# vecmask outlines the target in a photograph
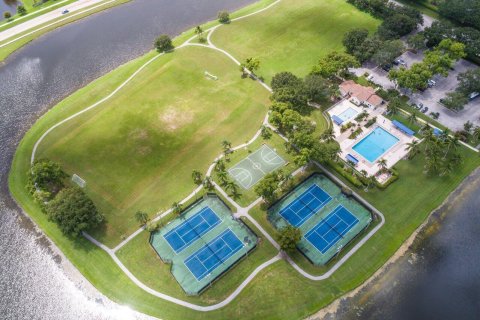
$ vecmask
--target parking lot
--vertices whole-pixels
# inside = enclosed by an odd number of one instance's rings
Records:
[[[408,90],[401,90],[401,92],[409,97],[411,103],[422,104],[429,109],[427,113],[429,116],[431,112],[438,112],[440,115],[438,121],[452,130],[458,130],[463,129],[463,124],[468,121],[472,122],[476,125],[480,125],[480,98],[475,99],[466,105],[462,111],[456,112],[450,110],[441,105],[439,100],[445,97],[448,92],[454,91],[458,84],[457,75],[468,70],[477,68],[477,66],[465,60],[460,60],[455,64],[454,69],[450,71],[448,77],[437,75],[432,78],[436,83],[436,85],[422,92],[413,93]],[[388,73],[380,68],[370,64],[366,64],[360,68],[352,70],[357,76],[361,76],[367,72],[374,77],[371,81],[381,86],[385,89],[390,89],[395,88],[395,84],[388,79]],[[422,53],[415,54],[411,52],[406,52],[399,57],[406,62],[406,67],[409,68],[412,64],[422,61],[423,57]]]

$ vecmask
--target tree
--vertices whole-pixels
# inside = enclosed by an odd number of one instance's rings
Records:
[[[407,38],[407,43],[410,49],[418,50],[422,50],[426,48],[426,41],[425,37],[423,33],[417,33]]]
[[[457,0],[444,0],[439,3],[438,9],[441,15],[454,20],[463,25],[470,26],[475,28],[480,29],[480,2],[477,0],[465,0],[461,1]]]
[[[177,202],[174,202],[172,205],[171,209],[173,214],[179,216],[182,211],[182,204]]]
[[[409,34],[417,28],[417,21],[406,15],[400,14],[394,14],[387,19],[386,18],[378,28],[377,32],[381,39],[387,40],[398,39],[403,36]]]
[[[414,63],[410,69],[403,68],[390,70],[388,77],[392,80],[396,82],[398,86],[410,89],[414,91],[426,89],[428,85],[428,81],[433,75],[428,66],[422,63]]]
[[[461,73],[456,77],[459,82],[457,89],[460,92],[467,96],[472,93],[476,92],[480,92],[480,68],[476,68],[476,69],[465,71],[467,72]]]
[[[217,172],[217,177],[219,178],[221,185],[226,186],[228,182],[228,176],[226,171],[224,170]]]
[[[155,40],[154,45],[158,52],[167,52],[173,49],[174,49],[171,38],[167,35],[166,34],[162,34]]]
[[[473,131],[473,136],[477,141],[480,140],[480,128],[478,125]]]
[[[60,190],[64,186],[63,181],[68,175],[63,171],[58,163],[44,159],[35,161],[30,170],[30,178],[33,189],[32,192],[37,188],[46,191],[55,193]]]
[[[361,63],[362,63],[372,58],[372,57],[378,49],[382,46],[383,42],[384,41],[380,40],[378,36],[374,35],[375,36],[369,37],[359,46],[356,49],[353,53],[350,53]]]
[[[381,159],[377,161],[377,164],[381,171],[384,172],[386,169],[387,171],[387,160],[383,158],[381,158]]]
[[[281,229],[280,229],[279,233],[278,242],[282,250],[287,251],[291,251],[295,250],[297,244],[301,239],[302,235],[300,229],[294,227],[289,225]]]
[[[412,112],[408,117],[408,121],[413,124],[417,121],[417,116],[415,112]]]
[[[372,57],[372,61],[377,65],[382,66],[392,62],[394,59],[402,54],[405,48],[403,42],[400,40],[394,40],[390,41],[385,41]]]
[[[373,187],[376,186],[377,181],[376,180],[375,176],[371,176],[366,179],[366,189],[365,187],[364,191],[367,192]]]
[[[144,225],[149,221],[149,217],[147,213],[143,211],[137,211],[135,214],[135,219],[140,225]]]
[[[420,145],[417,140],[413,140],[412,142],[408,143],[407,142],[407,146],[405,150],[409,152],[408,158],[412,160],[415,156],[416,155],[420,153]]]
[[[281,72],[274,75],[271,82],[271,87],[273,91],[276,91],[282,88],[288,87],[289,88],[294,87],[292,88],[297,88],[302,86],[302,80],[290,72]]]
[[[9,11],[5,11],[3,15],[6,20],[10,19],[12,15],[11,14]]]
[[[225,156],[225,157],[232,152],[231,147],[231,142],[230,142],[227,140],[223,140],[222,143],[223,152]]]
[[[76,187],[69,187],[61,190],[46,206],[46,210],[49,220],[54,221],[65,235],[76,237],[80,235],[84,231],[95,227],[103,221],[104,219],[103,215],[98,212],[94,204],[80,188]]]
[[[195,27],[195,34],[200,38],[198,39],[202,42],[204,42],[205,38],[204,40],[203,35],[204,31],[203,28],[199,25]]]
[[[284,103],[286,104],[281,106],[285,108],[285,109],[292,108],[298,111],[304,111],[308,108],[307,103],[308,100],[305,88],[304,83],[301,79],[289,72],[282,72],[276,74],[272,79],[272,87],[273,93],[271,97],[271,100],[277,103]]]
[[[226,169],[225,163],[222,159],[218,159],[216,162],[215,171],[225,171]]]
[[[253,74],[255,74],[255,71],[259,69],[260,65],[260,61],[256,58],[250,57],[251,58],[247,58],[244,63],[240,64],[240,69],[243,74],[245,74],[246,69],[247,70],[251,72]]]
[[[230,22],[230,17],[228,12],[226,11],[220,11],[218,14],[218,21],[221,23],[226,24]]]
[[[334,132],[332,128],[329,128],[323,132],[320,138],[325,142],[331,142],[335,141],[335,136]]]
[[[391,114],[393,115],[398,114],[399,110],[401,109],[402,103],[401,99],[399,97],[395,97],[391,99],[387,106],[387,111]]]
[[[201,172],[200,172],[197,170],[193,170],[192,173],[192,178],[195,184],[199,186],[202,184],[203,180]]]
[[[468,102],[468,98],[464,93],[456,91],[452,92],[447,93],[446,98],[442,100],[443,105],[448,108],[454,110],[462,110],[464,107]]]
[[[269,140],[271,138],[272,134],[271,129],[268,127],[264,125],[262,125],[261,130],[261,137],[265,140]]]
[[[262,181],[257,184],[254,189],[257,195],[261,197],[268,203],[270,203],[274,201],[276,197],[276,193],[275,192],[277,189],[282,176],[281,170],[277,170],[266,175],[265,176]]]
[[[17,13],[21,16],[23,16],[27,14],[27,12],[26,8],[22,5],[18,5],[17,8]]]
[[[311,101],[318,102],[318,103],[328,99],[331,94],[331,90],[328,82],[326,79],[319,75],[313,74],[309,74],[311,75],[306,76],[303,83],[303,92],[308,100]]]
[[[232,181],[228,181],[226,185],[226,189],[230,192],[233,198],[236,199],[240,196],[239,189],[238,185],[234,182]]]
[[[347,53],[339,52],[334,51],[330,53],[325,57],[319,60],[319,62],[313,67],[312,74],[316,74],[320,75],[324,77],[331,77],[340,73],[348,70],[348,68],[359,67],[360,64],[355,57]]]
[[[362,28],[355,28],[345,34],[343,39],[342,42],[346,49],[347,53],[352,54],[363,44],[368,37],[369,33],[368,29]]]
[[[203,186],[206,190],[210,191],[214,189],[214,185],[210,177],[208,176],[206,176],[203,182]]]

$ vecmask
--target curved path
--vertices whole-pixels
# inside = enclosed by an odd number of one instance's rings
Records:
[[[159,292],[149,287],[136,278],[120,260],[116,255],[116,252],[146,228],[142,226],[114,248],[111,249],[85,232],[83,234],[87,239],[108,253],[114,261],[127,276],[138,286],[150,294],[165,300],[194,310],[203,312],[216,310],[225,306],[235,299],[241,292],[254,278],[260,272],[274,263],[284,258],[303,276],[314,281],[324,280],[328,278],[371,237],[384,225],[385,219],[382,213],[377,210],[356,194],[354,195],[381,218],[381,222],[360,241],[331,268],[323,275],[315,276],[308,273],[300,267],[287,255],[281,251],[280,246],[275,240],[254,218],[249,215],[249,211],[261,202],[262,198],[256,200],[247,207],[240,207],[218,184],[212,182],[218,192],[228,200],[237,210],[236,217],[246,217],[279,252],[276,256],[261,264],[224,300],[216,304],[208,306],[200,306]],[[146,62],[112,92],[106,97],[50,127],[36,142],[32,150],[31,163],[33,164],[38,146],[48,134],[61,125],[88,111],[93,109],[111,98],[125,86],[144,69],[154,61],[164,54],[160,53]],[[198,46],[218,51],[230,58],[235,64],[240,65],[239,61],[232,55],[226,51],[215,46],[210,39],[212,34],[221,24],[207,29],[207,44],[191,43],[197,36],[192,37],[176,48],[176,50],[189,46]],[[233,19],[235,21],[249,17],[267,10],[282,0],[278,0],[264,8],[252,13]],[[260,128],[251,139],[245,143],[232,148],[233,151],[243,148],[253,143],[261,134]],[[276,132],[283,140],[288,141],[286,137],[277,132],[277,129],[268,122],[269,116],[268,111],[262,123]],[[245,69],[246,74],[258,81],[267,91],[272,92],[271,88],[250,71]],[[218,160],[224,157],[224,153],[216,157],[206,172],[206,176],[210,176]],[[199,186],[189,195],[180,202],[185,203],[194,197],[203,187]],[[314,163],[320,168],[332,179],[343,185],[343,183],[319,164]],[[151,221],[155,222],[171,213],[172,208],[158,215]],[[303,171],[304,167],[295,170],[293,176]]]

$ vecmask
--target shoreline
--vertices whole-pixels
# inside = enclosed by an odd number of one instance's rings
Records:
[[[419,239],[418,236],[425,232],[429,231],[429,227],[432,227],[435,222],[432,218],[436,217],[438,215],[442,218],[447,211],[463,193],[472,191],[468,189],[473,182],[480,182],[480,167],[477,168],[458,185],[454,191],[450,193],[440,205],[429,214],[425,220],[404,242],[390,258],[370,277],[358,287],[343,295],[315,313],[305,318],[307,320],[314,320],[323,319],[327,316],[335,316],[336,313],[342,302],[346,301],[348,299],[353,298],[366,288],[385,274],[396,262],[407,254],[410,250],[415,241]]]

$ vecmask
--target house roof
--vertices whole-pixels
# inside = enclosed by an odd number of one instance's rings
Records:
[[[375,90],[370,87],[365,87],[360,85],[356,83],[352,80],[348,80],[339,85],[340,90],[346,93],[362,102],[368,102],[373,105],[379,105],[383,100],[379,96],[375,94]]]

